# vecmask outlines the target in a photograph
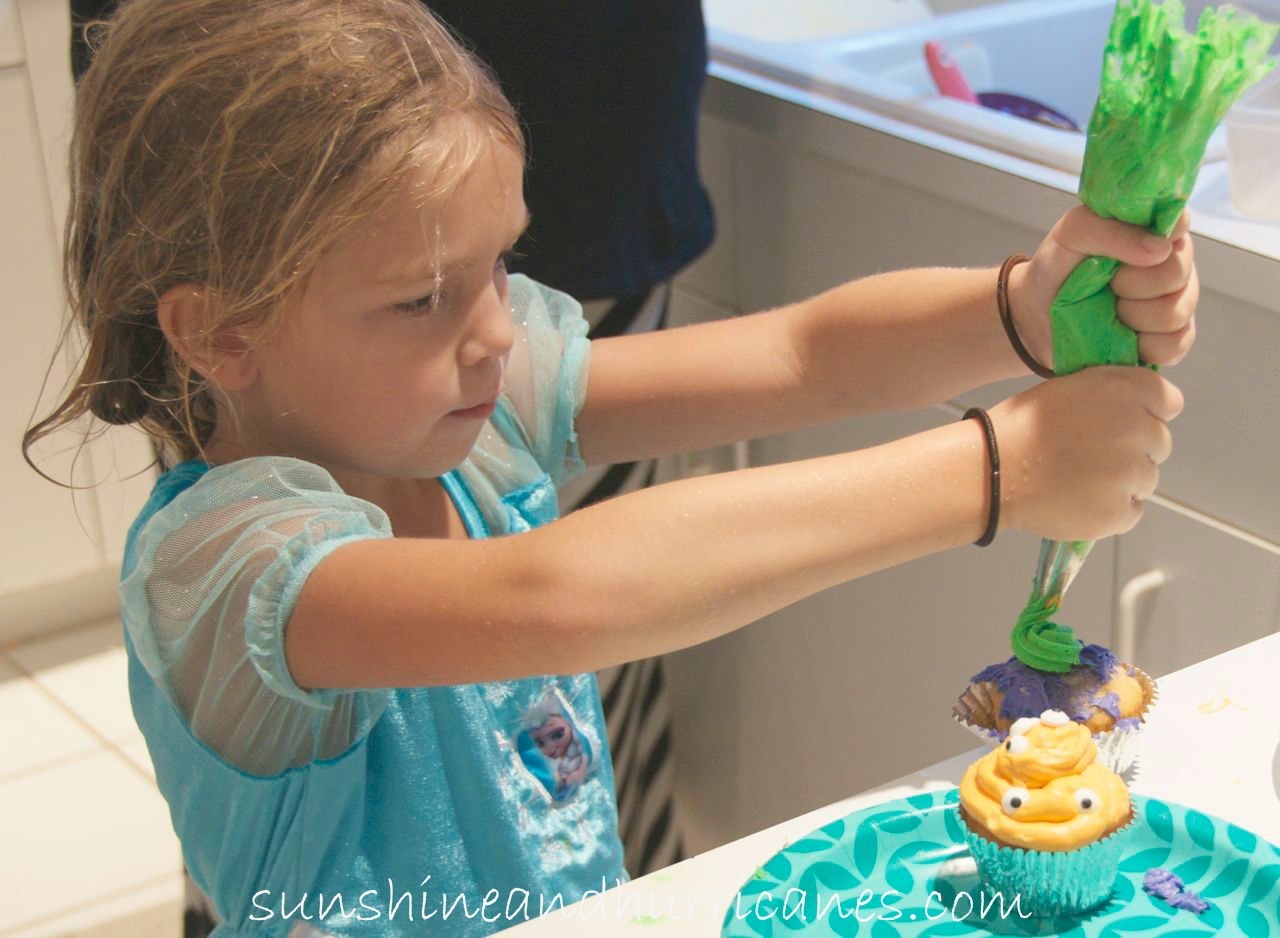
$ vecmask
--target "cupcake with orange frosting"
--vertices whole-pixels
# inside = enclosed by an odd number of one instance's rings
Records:
[[[1002,893],[1008,903],[1017,894],[1021,911],[1043,917],[1084,913],[1105,903],[1110,896],[1124,842],[1133,827],[1134,811],[1124,780],[1097,760],[1097,748],[1087,727],[1059,711],[1047,710],[1038,717],[1022,718],[1011,726],[1003,743],[966,769],[959,788],[960,811],[969,845],[985,885]]]

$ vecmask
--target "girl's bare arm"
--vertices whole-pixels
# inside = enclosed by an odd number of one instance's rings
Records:
[[[728,632],[815,592],[876,570],[974,540],[983,532],[988,512],[987,457],[981,428],[970,419],[866,450],[666,484],[603,502],[525,534],[479,541],[408,539],[371,540],[340,547],[319,563],[306,582],[286,630],[286,655],[292,674],[302,686],[359,687],[450,684],[589,670],[686,647]],[[993,408],[1003,468],[1002,524],[1061,539],[1093,539],[1133,527],[1171,446],[1166,421],[1178,414],[1182,397],[1166,380],[1144,368],[1100,368],[1044,383]]]
[[[973,540],[981,534],[986,519],[985,450],[980,427],[969,420],[860,452],[667,484],[604,502],[526,534],[478,541],[397,538],[359,542],[336,549],[310,574],[286,629],[286,658],[295,680],[304,687],[363,687],[456,684],[552,673],[576,673],[686,647],[730,631],[812,593],[875,570]]]
[[[1000,323],[995,304],[996,269],[924,269],[883,274],[848,283],[813,298],[774,311],[694,327],[593,342],[586,404],[577,422],[582,451],[588,463],[605,464],[767,435],[855,414],[926,406],[995,380],[1029,373],[1014,353]],[[1048,309],[1059,286],[1086,254],[1116,257],[1125,262],[1113,282],[1119,316],[1137,331],[1143,361],[1169,365],[1183,357],[1194,339],[1193,315],[1198,291],[1186,215],[1168,239],[1152,238],[1140,228],[1102,219],[1080,206],[1063,216],[1029,263],[1014,268],[1008,292],[1018,332],[1040,362],[1052,364]]]
[[[678,329],[597,341],[592,344],[587,401],[577,423],[584,459],[593,464],[620,462],[768,435],[856,414],[926,406],[981,384],[1026,373],[1001,329],[994,307],[995,270],[924,269],[883,274],[851,282],[805,301],[762,313]]]

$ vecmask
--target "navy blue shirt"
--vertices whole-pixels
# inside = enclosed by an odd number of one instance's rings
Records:
[[[639,294],[671,276],[708,247],[714,231],[711,205],[699,180],[696,151],[698,107],[707,65],[706,33],[699,0],[618,0],[590,4],[551,0],[428,0],[428,6],[465,38],[464,43],[493,67],[526,126],[530,153],[526,195],[533,222],[520,250],[528,255],[516,268],[580,299]]]

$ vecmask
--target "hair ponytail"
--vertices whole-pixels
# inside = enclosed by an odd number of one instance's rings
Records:
[[[502,139],[523,153],[523,138],[513,111],[492,77],[417,0],[131,0],[110,21],[90,27],[95,59],[79,81],[71,153],[71,199],[63,260],[72,318],[85,332],[87,345],[75,382],[55,410],[26,431],[22,445],[27,461],[38,440],[89,415],[108,424],[135,424],[151,436],[167,460],[200,457],[218,423],[218,392],[168,344],[155,318],[158,298],[180,284],[199,284],[220,296],[217,314],[197,338],[201,342],[222,331],[262,335],[323,253],[389,201],[413,170],[427,168],[436,180],[428,198],[443,195],[467,173],[481,137]]]

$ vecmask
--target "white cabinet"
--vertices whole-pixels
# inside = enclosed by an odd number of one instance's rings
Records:
[[[722,639],[670,656],[680,806],[691,850],[704,850],[969,747],[973,738],[950,721],[950,705],[976,669],[1009,655],[1009,632],[1029,593],[1038,551],[1037,539],[1004,532],[989,549],[968,548],[920,560],[822,593]],[[724,251],[696,272],[694,289],[726,298],[725,306],[744,311],[782,304],[857,276],[914,265],[992,266],[1012,251],[1030,251],[1074,198],[1067,192],[721,81],[713,81],[703,105],[715,150],[702,166],[716,199]],[[1124,585],[1154,567],[1166,572],[1168,583],[1133,604],[1135,662],[1157,676],[1250,640],[1280,627],[1280,502],[1274,483],[1280,440],[1272,410],[1280,392],[1274,357],[1280,346],[1280,311],[1262,306],[1260,297],[1280,295],[1280,263],[1200,238],[1200,340],[1191,358],[1168,373],[1187,395],[1187,409],[1173,426],[1176,450],[1162,472],[1160,494],[1134,532],[1098,544],[1066,598],[1061,619],[1087,641],[1111,644]],[[951,420],[968,404],[991,405],[1036,380],[1029,378],[984,389],[946,407],[855,421],[752,443],[752,465],[870,446]]]
[[[81,451],[77,433],[64,432],[41,447],[41,465],[54,478],[73,479],[79,485],[101,484],[74,494],[39,477],[24,461],[18,443],[34,414],[47,412],[73,370],[64,359],[50,364],[65,316],[60,257],[61,219],[65,204],[64,155],[70,119],[71,82],[67,60],[66,5],[43,2],[0,2],[0,53],[8,66],[0,69],[0,167],[0,284],[0,441],[0,642],[45,629],[105,617],[115,608],[114,588],[124,533],[148,486],[147,474],[125,483],[119,477],[145,469],[149,459],[146,445],[134,432],[117,430]]]
[[[0,68],[21,66],[25,60],[25,56],[16,4],[15,0],[0,0]]]
[[[1197,313],[1197,343],[1191,355],[1168,374],[1186,395],[1185,411],[1173,424],[1175,451],[1162,470],[1160,492],[1175,500],[1274,543],[1280,543],[1280,491],[1275,470],[1280,464],[1280,424],[1275,413],[1280,397],[1280,372],[1275,363],[1280,350],[1280,263],[1274,261],[1268,288],[1272,298],[1269,309],[1235,300],[1210,284],[1204,289]]]
[[[1116,556],[1117,613],[1114,624],[1116,646],[1131,642],[1133,660],[1153,675],[1166,674],[1255,640],[1280,629],[1280,547],[1220,525],[1191,517],[1172,507],[1151,503],[1146,509],[1142,523],[1119,540]],[[1156,581],[1149,589],[1126,593],[1126,586],[1154,571],[1163,574],[1163,582]],[[1129,640],[1120,633],[1127,628],[1133,631]]]
[[[85,535],[70,494],[40,479],[24,462],[18,444],[36,402],[61,325],[64,306],[59,281],[59,263],[38,139],[34,132],[29,85],[23,67],[0,69],[0,122],[9,130],[0,136],[0,202],[5,208],[5,219],[0,228],[0,272],[0,325],[3,329],[3,366],[0,370],[0,396],[4,446],[0,446],[0,489],[5,535],[0,555],[0,591],[85,570],[100,563],[99,552]],[[49,375],[51,387],[62,387],[66,372],[59,368]],[[60,458],[49,465],[54,472],[67,472],[68,462]],[[93,514],[93,505],[82,502],[81,507]]]

